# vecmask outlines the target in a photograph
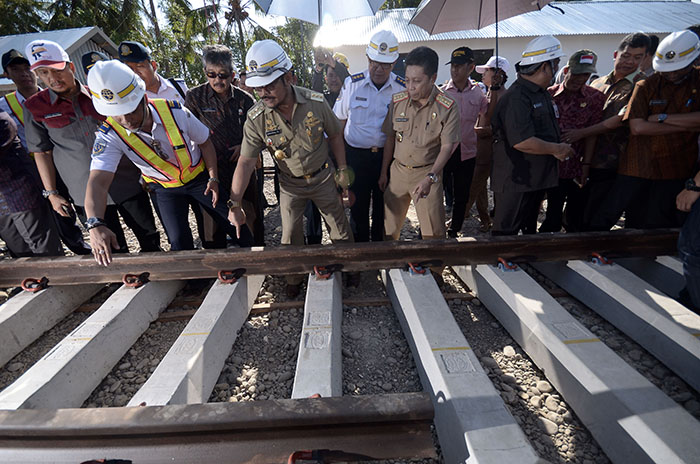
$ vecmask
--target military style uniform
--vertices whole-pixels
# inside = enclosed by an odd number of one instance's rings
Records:
[[[459,112],[454,100],[434,87],[425,105],[420,107],[418,102],[412,102],[406,91],[395,93],[382,129],[388,137],[395,137],[394,159],[390,168],[389,183],[384,195],[385,209],[385,240],[398,239],[411,201],[411,193],[415,188],[430,172],[443,144],[453,144],[461,141],[460,120]],[[441,239],[445,237],[445,214],[441,173],[434,173],[439,175],[439,181],[432,185],[428,196],[415,203],[423,239]]]
[[[302,219],[307,200],[313,200],[330,228],[330,236],[333,241],[353,241],[348,221],[337,189],[328,155],[328,145],[324,135],[333,136],[341,131],[340,124],[322,94],[305,88],[291,86],[296,104],[290,123],[276,110],[268,107],[261,101],[251,108],[245,123],[241,152],[241,157],[256,158],[262,149],[269,148],[280,173],[280,206],[282,225],[282,245],[304,245]]]

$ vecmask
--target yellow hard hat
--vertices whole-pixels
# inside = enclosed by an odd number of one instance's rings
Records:
[[[335,52],[332,57],[337,61],[344,65],[348,70],[349,68],[349,62],[347,58],[344,54],[339,52]]]

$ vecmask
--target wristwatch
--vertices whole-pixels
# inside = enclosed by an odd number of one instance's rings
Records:
[[[436,183],[439,181],[439,176],[436,174],[431,172],[427,174],[427,176],[430,180],[432,185]]]
[[[44,190],[46,189],[42,190],[42,195],[44,198],[48,198],[52,195],[58,195],[60,191],[56,190]]]
[[[104,221],[104,219],[96,217],[91,217],[86,220],[85,226],[88,231],[97,227],[104,226],[106,227],[107,225]]]
[[[667,119],[668,115],[669,114],[663,113],[662,113],[658,115],[657,121],[660,123],[662,123]]]
[[[241,208],[241,202],[230,199],[226,202],[226,203],[230,211],[236,208]]]
[[[695,184],[694,178],[691,178],[686,181],[685,185],[685,189],[690,191],[699,192],[700,192],[700,187]]]

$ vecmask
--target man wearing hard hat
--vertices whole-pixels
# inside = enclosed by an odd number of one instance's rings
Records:
[[[680,227],[684,218],[676,208],[676,197],[679,196],[678,210],[685,211],[691,209],[689,199],[696,196],[695,190],[700,188],[691,178],[695,174],[698,152],[698,133],[700,129],[700,70],[693,67],[693,63],[700,54],[700,40],[693,32],[686,30],[670,34],[659,45],[653,60],[654,74],[636,85],[623,120],[628,121],[631,132],[626,150],[619,158],[618,175],[606,203],[594,219],[591,227],[595,230],[608,230],[617,222],[623,211],[627,211],[625,226],[635,228]],[[630,214],[629,209],[636,213]]]
[[[557,121],[558,113],[547,90],[558,69],[560,59],[564,56],[560,42],[550,34],[532,40],[522,53],[522,60],[515,65],[519,77],[499,101],[492,117],[494,143],[493,164],[491,182],[496,208],[492,233],[496,235],[516,235],[521,229],[525,233],[534,233],[534,227],[544,190],[558,185],[558,160],[565,160],[575,155],[570,145],[560,142],[560,133]]]
[[[88,227],[94,256],[99,264],[108,265],[111,261],[111,246],[116,243],[114,235],[105,225],[101,218],[104,211],[107,191],[114,177],[114,172],[121,158],[125,156],[140,169],[143,178],[157,187],[157,201],[163,223],[173,250],[193,249],[192,237],[187,217],[188,207],[192,200],[197,201],[230,235],[235,236],[236,231],[227,219],[227,208],[218,198],[219,184],[215,149],[210,139],[210,130],[178,102],[161,99],[149,99],[145,97],[145,83],[130,68],[115,60],[97,62],[87,75],[94,108],[108,119],[99,127],[93,149],[86,195],[86,210],[89,216]],[[240,234],[239,246],[252,246],[252,237],[246,227]]]
[[[336,178],[341,188],[348,188],[349,182],[340,124],[321,93],[292,85],[292,63],[285,51],[273,40],[262,40],[254,43],[246,54],[247,84],[255,89],[261,100],[249,111],[245,124],[240,158],[234,174],[232,186],[229,219],[240,229],[246,222],[246,215],[239,205],[261,150],[269,148],[280,174],[280,207],[283,245],[304,245],[302,219],[307,199],[315,203],[329,227],[331,241],[353,241],[328,156],[328,148],[332,149],[337,162]],[[289,276],[286,295],[293,297],[298,295],[303,276]]]
[[[334,107],[334,112],[343,124],[348,164],[354,170],[355,180],[350,190],[355,194],[355,201],[351,208],[355,242],[381,241],[384,237],[384,208],[383,193],[378,184],[383,158],[383,149],[386,139],[381,127],[387,113],[393,94],[405,90],[405,80],[391,72],[399,56],[399,42],[391,31],[378,31],[371,39],[366,49],[368,67],[365,71],[349,76],[345,81],[340,95]],[[372,213],[372,222],[370,230],[370,204]]]

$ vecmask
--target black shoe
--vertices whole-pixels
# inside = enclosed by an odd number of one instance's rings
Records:
[[[458,236],[458,232],[453,230],[448,230],[447,233],[447,237],[450,238],[457,238]]]

